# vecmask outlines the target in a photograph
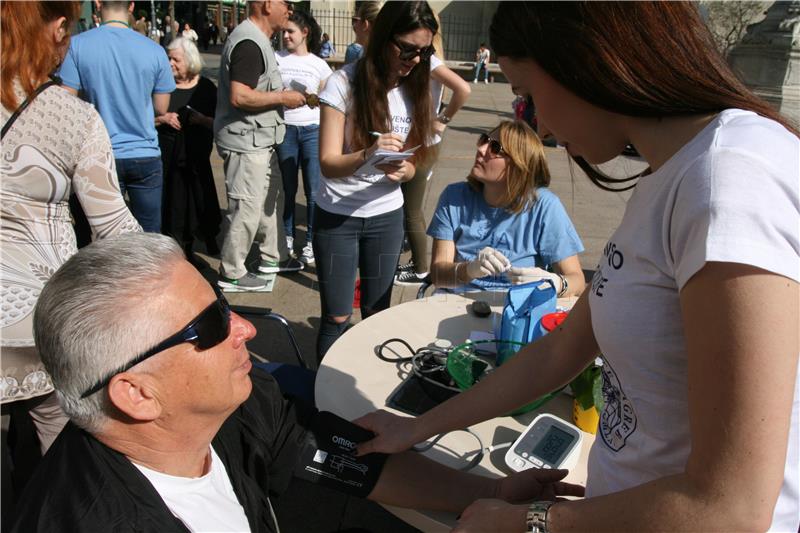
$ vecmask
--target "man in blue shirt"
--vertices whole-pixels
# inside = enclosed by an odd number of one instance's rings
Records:
[[[132,212],[146,232],[161,232],[162,167],[154,117],[166,113],[171,92],[175,90],[175,84],[168,59],[163,49],[145,36],[131,30],[127,21],[129,13],[133,11],[133,2],[105,1],[100,3],[102,25],[74,37],[59,73],[65,88],[93,104],[102,117],[111,139],[121,191],[128,194]]]

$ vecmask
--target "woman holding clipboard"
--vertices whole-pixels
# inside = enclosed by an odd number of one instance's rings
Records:
[[[320,360],[349,324],[357,269],[361,277],[361,313],[364,318],[388,307],[403,234],[403,199],[400,184],[413,178],[417,165],[426,161],[430,154],[427,141],[432,131],[430,83],[430,59],[434,51],[432,40],[439,27],[427,2],[387,2],[379,13],[364,57],[356,63],[344,67],[330,77],[321,96],[320,160],[323,177],[318,190],[313,243],[319,281],[322,315],[316,351]],[[356,174],[362,166],[378,149],[398,152],[418,146],[412,158],[379,167],[379,174]]]

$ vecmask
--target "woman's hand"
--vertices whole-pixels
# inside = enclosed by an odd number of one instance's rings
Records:
[[[155,117],[156,125],[164,124],[168,125],[174,129],[180,131],[181,129],[181,124],[177,113],[173,112],[169,112],[162,115]]]
[[[404,142],[399,135],[392,133],[385,133],[378,136],[372,146],[366,149],[366,155],[365,159],[367,159],[373,155],[377,150],[383,150],[395,152],[403,151]]]
[[[561,481],[570,471],[563,469],[546,469],[532,468],[520,472],[514,473],[506,477],[498,479],[498,483],[496,497],[512,503],[527,502],[534,500],[547,500],[554,501],[561,496],[577,496],[582,497],[584,493],[584,486]]]
[[[433,124],[433,129],[434,133],[439,135],[442,136],[447,127],[447,125],[443,123],[438,120],[436,120]]]
[[[537,267],[512,267],[508,272],[511,283],[515,285],[533,282],[543,280],[550,280],[553,284],[557,294],[561,293],[563,287],[561,277],[556,274]]]
[[[478,254],[476,258],[468,263],[466,268],[468,276],[472,279],[481,278],[487,276],[498,276],[507,271],[511,268],[511,262],[500,252],[490,247],[484,247]]]
[[[457,533],[498,532],[525,532],[525,523],[528,504],[514,505],[515,502],[525,502],[546,500],[555,501],[561,496],[584,496],[584,487],[560,481],[568,474],[568,470],[561,470],[533,468],[498,479],[496,499],[481,499],[474,502],[463,511],[458,520],[458,525],[452,532]]]
[[[378,410],[363,416],[352,422],[357,425],[375,433],[376,437],[369,441],[358,444],[356,456],[360,456],[372,453],[398,453],[409,449],[422,440],[415,437],[417,422],[416,418],[403,417],[395,415],[384,410]]]
[[[378,165],[375,167],[385,172],[388,179],[398,183],[402,183],[411,180],[415,173],[415,167],[407,161],[403,161],[398,163],[391,163],[383,165]]]
[[[458,524],[450,533],[494,533],[498,532],[511,533],[523,533],[526,529],[526,523],[527,505],[513,505],[501,500],[493,499],[481,499],[476,501],[463,511],[458,520]]]

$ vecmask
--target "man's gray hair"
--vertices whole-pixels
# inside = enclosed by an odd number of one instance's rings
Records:
[[[45,368],[51,376],[63,409],[75,424],[93,433],[99,431],[113,409],[108,399],[105,388],[84,399],[82,393],[144,351],[154,346],[171,333],[161,318],[163,311],[158,308],[159,297],[166,287],[177,261],[185,259],[181,248],[172,238],[152,233],[131,233],[101,240],[82,249],[61,266],[44,286],[34,311],[33,325],[35,342]]]
[[[182,49],[184,54],[184,58],[187,63],[189,73],[194,76],[200,74],[204,65],[202,58],[196,45],[193,40],[182,37],[177,37],[169,43],[166,50]]]

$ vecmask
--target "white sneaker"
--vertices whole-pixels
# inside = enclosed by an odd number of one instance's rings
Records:
[[[248,271],[243,277],[236,279],[228,278],[220,274],[217,284],[220,288],[227,292],[236,292],[259,291],[267,287],[267,281]]]
[[[266,274],[288,272],[295,272],[303,270],[303,264],[292,257],[289,258],[281,262],[262,260],[258,268],[259,272]]]
[[[478,83],[478,79],[476,77],[473,81],[473,83]]]
[[[311,266],[315,264],[315,259],[312,245],[311,243],[307,243],[302,250],[301,256],[299,258],[300,261],[306,265]]]
[[[486,79],[485,78],[484,83],[487,84],[489,83],[488,79]]]
[[[407,270],[402,272],[398,272],[395,277],[394,282],[395,285],[418,285],[423,283],[428,274],[428,273],[417,274],[414,270]]]

